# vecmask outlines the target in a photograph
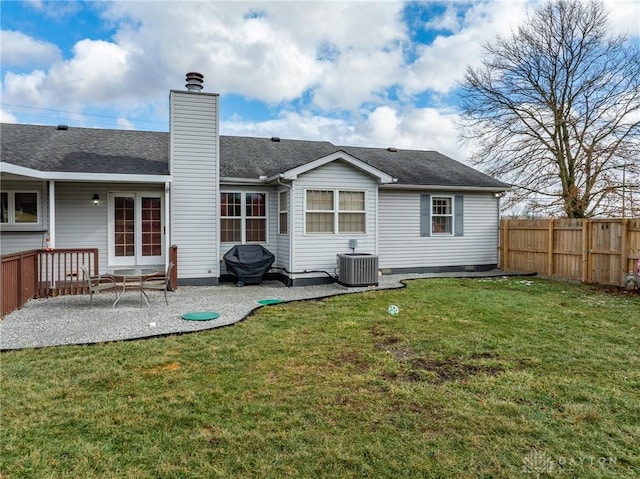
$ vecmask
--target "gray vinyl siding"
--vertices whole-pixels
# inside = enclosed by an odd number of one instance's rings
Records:
[[[444,235],[421,236],[420,225],[420,207],[421,195],[428,194],[439,196],[447,195],[454,196],[461,193],[417,191],[400,191],[382,190],[378,193],[380,197],[379,212],[379,265],[380,269],[462,266],[496,264],[498,259],[498,203],[494,195],[487,193],[464,193],[464,232],[463,236]]]
[[[26,225],[0,225],[0,254],[7,254],[34,249],[41,249],[46,247],[46,240],[47,234],[49,213],[48,208],[48,191],[46,182],[34,181],[24,181],[2,180],[0,187],[1,191],[22,192],[37,192],[39,200],[39,223]]]
[[[171,194],[171,243],[178,246],[178,271],[179,279],[197,278],[202,279],[210,279],[219,277],[218,215],[219,207],[219,160],[218,95],[212,94],[172,91],[170,95],[170,167],[173,178]]]
[[[377,207],[376,203],[377,195],[377,184],[373,178],[340,161],[335,161],[301,175],[294,183],[293,196],[294,220],[291,225],[294,236],[294,252],[292,268],[296,272],[316,270],[334,274],[336,267],[336,254],[341,253],[350,253],[349,239],[357,239],[359,245],[355,252],[374,254],[376,250],[376,225]],[[366,233],[329,234],[305,233],[305,192],[310,189],[318,190],[365,191],[366,205]],[[315,272],[312,276],[323,276]],[[297,279],[301,277],[300,273],[296,275]]]
[[[113,183],[63,183],[57,182],[56,187],[56,248],[99,248],[99,271],[104,272],[110,268],[108,247],[109,197],[109,192],[151,192],[164,194],[164,185]],[[99,205],[94,205],[92,199],[94,194],[98,194],[100,198]]]

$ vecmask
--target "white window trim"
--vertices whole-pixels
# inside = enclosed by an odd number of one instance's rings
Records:
[[[165,232],[165,215],[161,214],[162,243],[160,256],[142,256],[141,252],[142,244],[142,231],[139,227],[141,219],[137,215],[135,220],[136,224],[135,239],[134,237],[135,250],[133,256],[116,256],[114,240],[115,224],[114,197],[129,197],[134,199],[134,206],[136,214],[141,211],[141,203],[143,197],[149,197],[160,198],[162,210],[166,208],[164,201],[164,194],[156,191],[108,191],[108,237],[107,241],[108,247],[108,266],[134,266],[155,265],[165,263],[165,253],[167,238]]]
[[[278,192],[278,235],[288,235],[290,227],[289,220],[289,190],[286,190]],[[281,223],[280,219],[282,214],[286,214],[287,222],[286,220],[287,231],[282,233],[281,228]],[[282,195],[285,195],[286,199],[283,206],[282,202]]]
[[[13,190],[9,189],[7,190],[1,190],[2,193],[7,193],[8,201],[7,222],[0,223],[3,227],[24,228],[37,227],[42,225],[42,213],[40,192],[36,190]],[[37,216],[37,222],[15,222],[15,194],[36,194]]]
[[[367,190],[361,189],[329,188],[307,188],[303,190],[304,198],[304,234],[313,236],[320,235],[349,236],[353,236],[358,235],[363,236],[367,235],[368,218],[367,201]],[[332,213],[334,222],[334,232],[307,232],[307,213]],[[329,191],[333,192],[333,210],[307,210],[307,191]],[[359,213],[364,214],[364,232],[350,232],[340,233],[339,228],[339,217],[340,213]],[[358,210],[339,210],[339,192],[355,192],[364,194],[364,208],[362,211]]]
[[[237,193],[241,194],[241,216],[224,216],[220,215],[220,220],[225,219],[241,219],[241,239],[240,244],[269,244],[269,193],[265,191],[253,191],[231,190],[220,190],[220,196],[225,193],[235,194]],[[265,219],[265,241],[255,241],[247,242],[246,237],[246,219]],[[265,216],[246,216],[246,196],[251,194],[262,194],[265,198]],[[229,242],[220,241],[220,243],[225,245],[238,244],[235,241]]]
[[[454,236],[455,230],[455,197],[451,195],[431,195],[430,214],[430,227],[432,236]],[[436,232],[433,230],[434,218],[436,217],[450,217],[451,221],[451,232]],[[434,205],[434,201],[440,199],[446,199],[450,200],[450,214],[434,214],[433,209]]]

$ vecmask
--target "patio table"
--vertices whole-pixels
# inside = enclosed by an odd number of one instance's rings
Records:
[[[137,268],[129,268],[115,269],[107,271],[118,281],[121,280],[122,284],[122,289],[117,295],[116,299],[113,304],[114,308],[126,291],[127,287],[134,287],[140,291],[140,307],[144,299],[147,306],[150,306],[146,295],[142,287],[142,281],[146,278],[158,274],[157,270],[150,268],[135,267]]]

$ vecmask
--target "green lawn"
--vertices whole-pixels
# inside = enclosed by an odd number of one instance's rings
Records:
[[[381,291],[266,307],[236,326],[188,335],[129,342],[8,352],[1,354],[1,407],[0,478],[274,478],[289,477],[364,478],[628,478],[640,475],[640,295],[606,292],[575,284],[528,278],[492,279],[446,279],[411,281],[403,290]],[[387,314],[390,304],[399,306],[399,315]]]

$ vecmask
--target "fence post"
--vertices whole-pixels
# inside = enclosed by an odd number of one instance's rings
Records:
[[[176,291],[178,287],[178,249],[177,245],[171,245],[169,251],[169,261],[174,263],[174,267],[171,273],[170,284],[171,290]]]
[[[626,218],[621,219],[621,247],[620,264],[621,278],[619,278],[620,286],[624,286],[624,278],[627,272],[631,273],[634,271],[628,271],[628,221],[630,221]]]
[[[589,272],[589,256],[590,250],[589,231],[589,227],[588,220],[584,219],[582,221],[582,261],[581,282],[588,283],[590,275]]]
[[[553,276],[554,270],[554,219],[550,218],[548,225],[548,240],[547,263],[547,273],[549,277]]]
[[[508,271],[509,263],[509,221],[510,220],[506,219],[502,221],[503,227],[502,235],[503,239],[502,244],[502,266],[501,266],[503,270]]]

